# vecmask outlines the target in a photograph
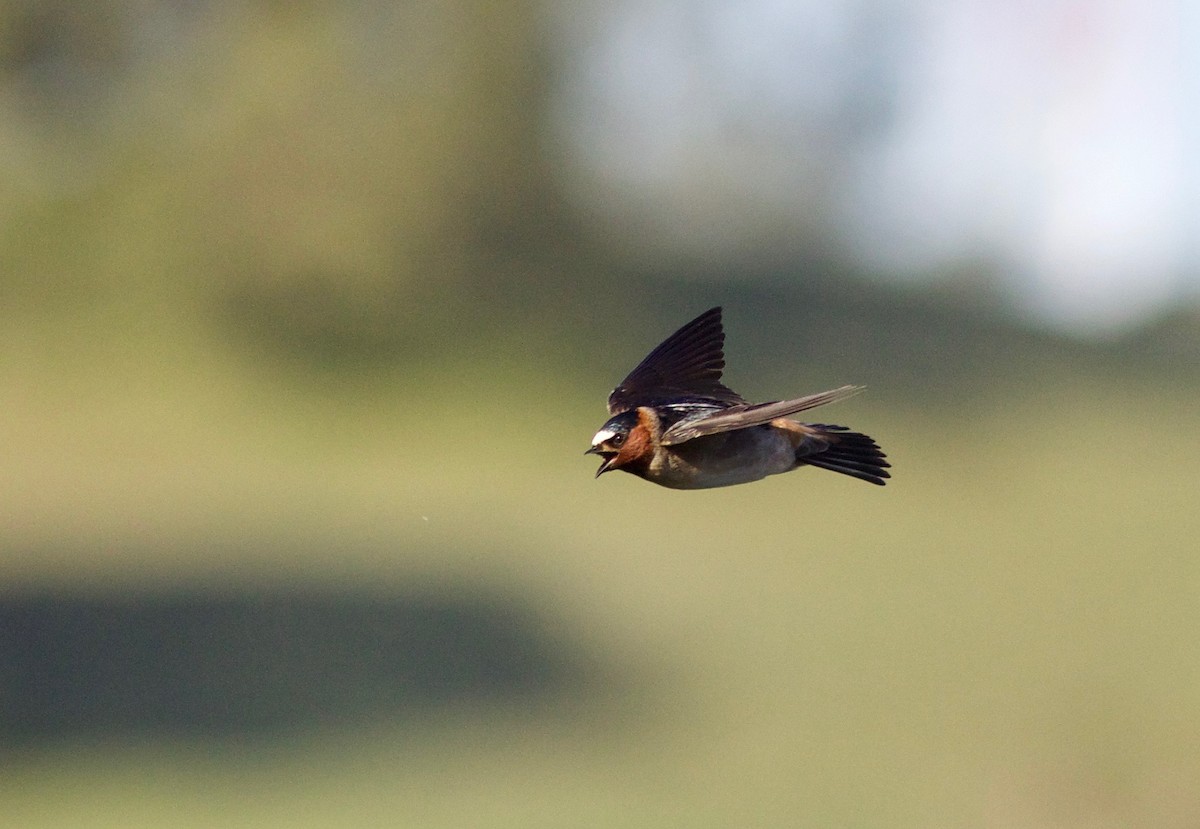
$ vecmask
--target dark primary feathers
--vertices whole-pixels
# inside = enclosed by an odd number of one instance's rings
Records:
[[[723,348],[724,336],[721,320],[722,309],[715,306],[675,332],[649,354],[611,393],[608,400],[609,413],[614,415],[641,406],[654,406],[672,402],[697,401],[710,402],[726,406],[746,403],[743,399],[720,382],[724,364]]]

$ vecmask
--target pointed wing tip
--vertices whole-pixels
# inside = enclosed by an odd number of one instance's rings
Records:
[[[827,398],[824,402],[829,403],[844,400],[862,393],[868,388],[864,385],[847,384],[824,393]]]

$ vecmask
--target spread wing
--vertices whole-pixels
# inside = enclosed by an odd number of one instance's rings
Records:
[[[746,403],[741,397],[720,382],[724,364],[723,348],[724,336],[721,320],[722,309],[716,306],[679,329],[656,348],[614,389],[608,400],[609,413],[614,415],[641,406],[693,400],[730,406]]]
[[[754,404],[743,404],[729,406],[706,416],[681,420],[663,432],[661,441],[662,445],[676,445],[698,437],[756,426],[812,408],[844,399],[862,391],[864,387],[849,385],[835,389],[791,400]]]

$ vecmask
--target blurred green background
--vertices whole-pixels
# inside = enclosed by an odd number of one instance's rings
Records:
[[[1200,823],[1200,518],[1194,474],[1200,463],[1200,316],[1185,306],[1123,334],[1065,337],[1007,312],[982,269],[931,283],[895,285],[857,267],[812,236],[788,248],[748,245],[735,264],[633,242],[589,200],[550,112],[563,57],[540,4],[142,3],[0,3],[0,339],[0,813],[8,826],[714,826],[1194,826]],[[728,383],[750,399],[772,399],[854,382],[871,390],[826,417],[875,435],[894,461],[895,480],[884,490],[813,470],[732,489],[681,494],[617,474],[593,481],[595,461],[580,454],[605,416],[606,393],[662,336],[717,302],[726,305]]]

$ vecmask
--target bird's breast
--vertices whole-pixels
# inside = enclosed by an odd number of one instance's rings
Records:
[[[643,476],[649,480],[667,487],[682,489],[714,488],[748,482],[793,469],[796,463],[794,446],[787,436],[769,425],[755,427],[701,437],[675,445],[659,448]]]

